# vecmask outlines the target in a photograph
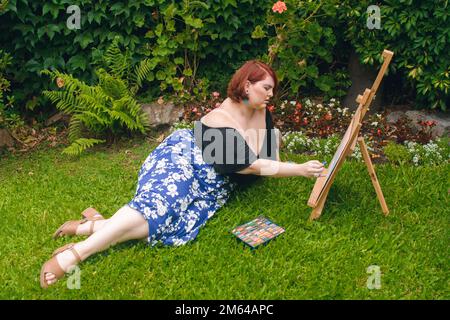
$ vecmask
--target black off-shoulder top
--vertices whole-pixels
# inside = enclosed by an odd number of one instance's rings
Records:
[[[270,112],[266,107],[265,114],[266,131],[263,144],[259,154],[255,154],[242,136],[236,129],[229,127],[210,127],[204,124],[200,121],[195,121],[194,126],[194,131],[195,143],[202,151],[203,160],[208,164],[212,164],[215,170],[219,173],[229,175],[231,180],[240,184],[255,181],[260,176],[236,173],[248,167],[258,159],[265,159],[276,160],[277,142],[272,117]]]

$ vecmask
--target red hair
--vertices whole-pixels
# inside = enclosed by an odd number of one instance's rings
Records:
[[[247,80],[251,82],[252,84],[265,79],[267,76],[271,76],[274,82],[274,86],[273,91],[275,92],[277,88],[278,82],[277,77],[274,71],[271,67],[264,63],[256,60],[250,60],[245,63],[237,70],[230,81],[228,85],[227,94],[229,98],[236,102],[240,102],[244,99],[249,99],[245,91],[245,85]]]

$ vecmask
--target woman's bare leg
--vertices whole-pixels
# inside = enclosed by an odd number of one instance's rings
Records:
[[[110,218],[105,225],[85,240],[75,244],[74,248],[78,253],[83,261],[84,260],[93,254],[105,250],[115,244],[130,240],[138,240],[145,239],[149,236],[148,224],[142,215],[142,214],[127,206],[124,206],[116,212],[113,217]],[[74,265],[76,260],[73,254],[70,250],[67,250],[57,255],[57,260],[63,270],[67,271]],[[56,282],[54,274],[48,273],[46,275],[46,281],[50,284]]]

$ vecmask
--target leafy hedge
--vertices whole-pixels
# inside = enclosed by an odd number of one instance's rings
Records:
[[[314,1],[285,0],[286,11],[276,12],[272,10],[268,10],[265,24],[256,26],[252,35],[255,38],[268,38],[268,49],[266,54],[262,56],[263,60],[272,65],[277,72],[281,83],[278,100],[308,95],[323,95],[328,99],[344,96],[350,84],[345,64],[337,61],[344,61],[346,50],[338,40],[341,33],[336,28],[339,24],[337,13],[339,9],[338,0]]]
[[[0,42],[7,51],[12,53],[13,61],[9,69],[14,75],[11,84],[17,101],[22,105],[27,101],[27,109],[33,109],[38,105],[42,105],[45,101],[41,93],[43,89],[49,89],[48,79],[38,74],[42,69],[56,68],[92,84],[95,80],[92,64],[100,61],[107,47],[117,35],[121,38],[120,44],[127,46],[131,53],[134,62],[141,60],[148,52],[148,47],[155,44],[156,39],[149,39],[146,35],[149,30],[154,30],[161,21],[161,12],[165,10],[173,3],[180,3],[180,1],[157,0],[109,1],[98,1],[94,3],[84,0],[76,1],[81,11],[81,29],[70,30],[65,24],[72,14],[66,13],[67,8],[75,3],[70,0],[54,0],[40,3],[30,0],[10,0],[1,18],[0,33]],[[203,19],[205,27],[211,35],[202,45],[202,59],[207,62],[204,69],[199,72],[221,81],[220,77],[214,76],[215,71],[207,68],[213,66],[218,70],[223,70],[253,56],[265,49],[264,42],[252,42],[250,36],[253,23],[260,23],[267,3],[255,0],[216,0],[208,1],[209,9],[199,7],[191,21],[196,18]],[[183,0],[188,4],[195,1]],[[176,24],[180,28],[185,26]]]
[[[39,72],[44,69],[55,68],[91,84],[97,81],[93,66],[100,62],[108,46],[116,36],[120,36],[120,44],[129,48],[133,63],[148,57],[153,60],[154,69],[143,89],[150,99],[164,92],[181,92],[185,95],[198,94],[202,87],[209,85],[196,80],[207,77],[214,89],[224,92],[230,76],[244,61],[257,57],[269,60],[270,52],[280,37],[285,40],[273,62],[283,80],[285,92],[293,95],[315,93],[331,96],[342,96],[349,85],[346,62],[350,48],[355,48],[364,63],[375,65],[382,49],[389,48],[396,53],[390,68],[408,82],[403,92],[413,89],[418,103],[425,107],[445,109],[449,102],[449,36],[448,1],[388,0],[381,2],[381,30],[370,30],[366,27],[368,0],[357,2],[346,0],[302,1],[286,0],[287,11],[281,14],[272,12],[271,8],[275,1],[242,0],[208,0],[200,1],[150,0],[76,1],[81,11],[81,29],[70,30],[65,24],[72,14],[66,12],[67,8],[75,3],[70,0],[54,0],[42,2],[27,0],[1,0],[1,6],[7,9],[1,13],[0,40],[3,51],[11,53],[12,61],[4,73],[12,75],[11,88],[18,106],[32,110],[41,105],[49,106],[41,92],[53,87]]]
[[[380,61],[380,53],[385,47],[395,52],[394,58],[391,64],[392,70],[401,75],[401,78],[407,80],[406,88],[412,88],[416,94],[416,103],[421,107],[446,109],[450,102],[450,18],[449,14],[450,6],[447,0],[386,0],[379,3],[381,17],[380,30],[365,27],[368,16],[366,8],[374,2],[369,0],[358,1],[346,0],[341,2],[340,21],[348,26],[345,35],[346,40],[350,42],[359,54],[362,64],[377,65]]]

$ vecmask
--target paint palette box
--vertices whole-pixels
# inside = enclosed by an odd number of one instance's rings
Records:
[[[285,229],[277,225],[265,217],[264,216],[260,216],[255,219],[249,222],[239,226],[232,230],[232,233],[239,239],[252,248],[255,248],[262,244],[266,243],[272,239],[285,232]]]

